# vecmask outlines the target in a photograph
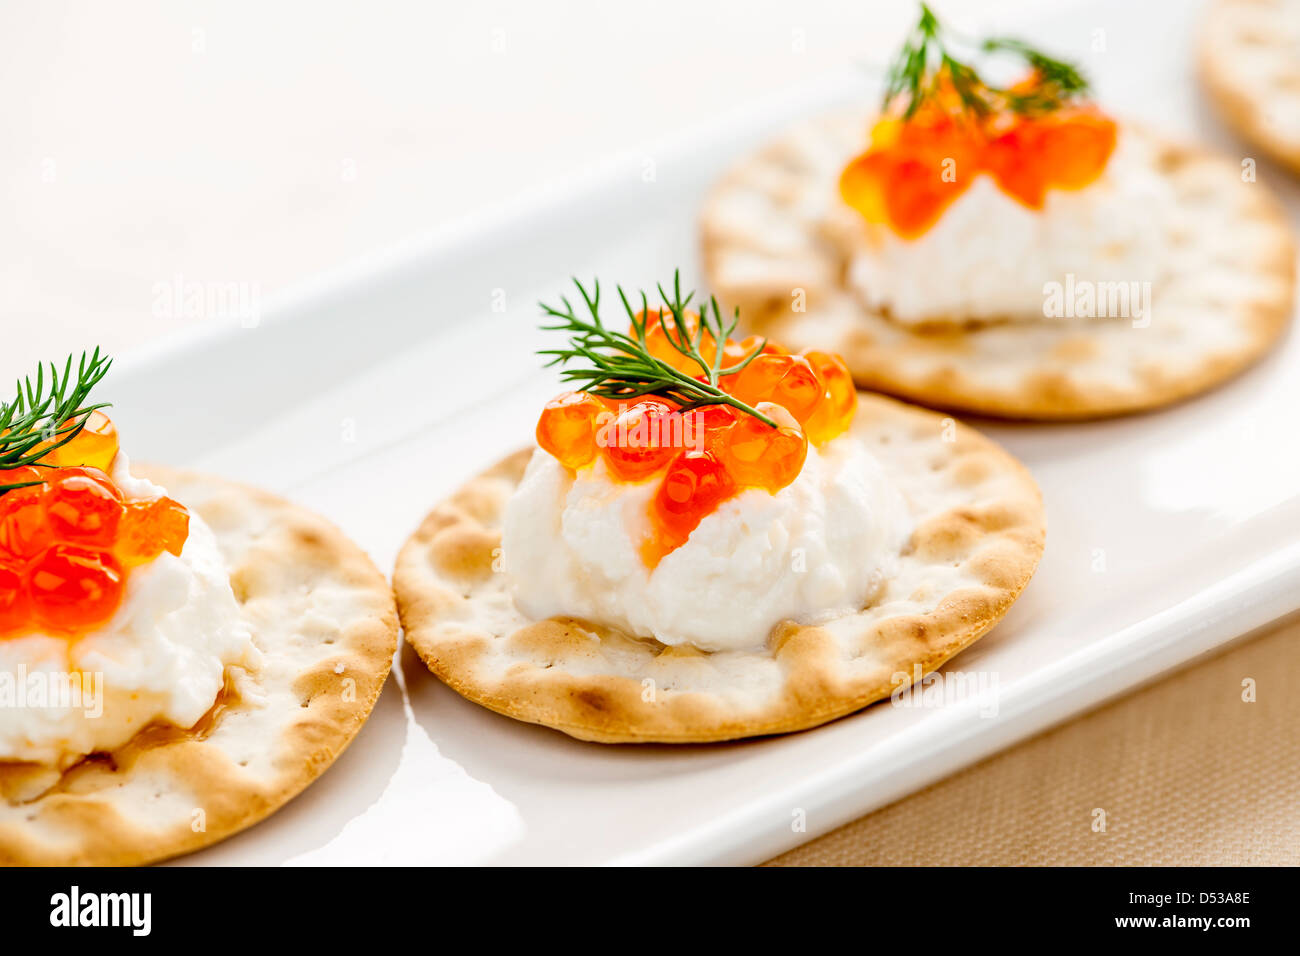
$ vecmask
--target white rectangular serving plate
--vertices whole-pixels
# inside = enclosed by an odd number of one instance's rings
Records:
[[[1300,347],[1294,334],[1262,364],[1220,390],[1166,411],[1101,423],[1035,426],[974,422],[1026,462],[1043,488],[1049,519],[1048,549],[1034,580],[1003,623],[948,667],[996,679],[996,690],[933,707],[877,706],[810,732],[734,744],[682,747],[593,745],[489,713],[442,686],[407,649],[369,722],[332,770],[267,822],[182,862],[207,864],[646,863],[756,863],[886,803],[1300,608],[1300,457],[1294,444]],[[862,79],[846,75],[726,119],[667,148],[627,155],[548,192],[405,245],[283,299],[253,328],[218,327],[122,361],[112,381],[118,424],[133,456],[208,470],[275,490],[334,519],[388,571],[403,540],[434,503],[480,469],[530,440],[540,402],[559,389],[554,374],[539,368],[536,300],[557,297],[571,274],[642,286],[668,277],[679,264],[696,280],[695,214],[705,189],[728,164],[798,116],[869,95]],[[1194,8],[1107,1],[1054,11],[1048,24],[999,24],[1083,61],[1114,111],[1242,153],[1203,110],[1191,67]],[[1263,162],[1259,177],[1298,209],[1296,188]]]

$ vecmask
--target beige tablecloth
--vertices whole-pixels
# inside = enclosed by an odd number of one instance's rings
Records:
[[[771,861],[771,865],[1103,865],[1300,864],[1300,622],[1295,620],[1041,735]],[[1093,830],[1098,809],[1105,814],[1105,832]],[[1243,700],[1247,679],[1253,681],[1255,701]]]

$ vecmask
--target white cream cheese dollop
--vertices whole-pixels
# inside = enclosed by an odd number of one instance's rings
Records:
[[[690,644],[709,652],[763,647],[774,627],[785,619],[812,624],[864,606],[883,582],[897,571],[899,555],[911,532],[906,504],[873,457],[857,440],[846,434],[819,450],[811,446],[799,478],[775,495],[761,489],[744,489],[704,518],[683,545],[666,555],[652,572],[641,559],[640,546],[650,532],[649,508],[661,478],[639,483],[614,481],[600,461],[572,475],[545,451],[537,450],[505,512],[501,564],[518,609],[533,619],[566,616],[614,627],[670,645]]]
[[[1115,150],[1100,178],[1080,190],[1048,189],[1042,209],[1033,210],[1000,190],[991,176],[981,173],[923,235],[905,240],[884,225],[868,224],[858,216],[858,226],[843,231],[848,261],[847,283],[865,307],[884,312],[899,325],[960,324],[969,321],[1059,321],[1063,316],[1045,314],[1048,282],[1078,288],[1078,283],[1140,283],[1156,284],[1168,272],[1168,223],[1177,214],[1175,194],[1153,159],[1154,141],[1120,132]],[[1111,316],[1100,314],[1085,318],[1143,318],[1137,315]]]
[[[211,529],[191,510],[188,538],[179,557],[166,552],[129,572],[122,604],[108,624],[74,641],[38,633],[0,641],[0,761],[26,761],[64,766],[87,754],[118,748],[150,722],[165,722],[180,727],[192,727],[215,703],[228,666],[256,667],[260,659],[231,588],[229,574]],[[128,458],[119,451],[111,475],[128,499],[149,499],[166,493],[162,488],[130,474]],[[83,673],[81,700],[72,707],[50,695],[75,672]]]

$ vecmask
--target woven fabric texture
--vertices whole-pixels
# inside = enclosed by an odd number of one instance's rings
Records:
[[[768,865],[1300,865],[1300,633],[1300,621],[1293,621],[1026,742],[778,857]]]

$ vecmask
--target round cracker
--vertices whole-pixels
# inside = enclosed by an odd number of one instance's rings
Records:
[[[28,764],[0,763],[0,864],[47,865],[127,865],[156,861],[213,844],[269,816],[324,772],[358,732],[379,696],[397,646],[397,618],[389,584],[363,551],[326,520],[274,495],[201,474],[154,467],[137,467],[137,472],[165,487],[169,494],[199,514],[212,529],[231,572],[231,584],[263,662],[257,670],[227,669],[227,694],[201,724],[202,735],[148,728],[115,755],[84,760],[63,774]]]
[[[603,742],[705,742],[801,730],[851,713],[928,673],[991,629],[1025,587],[1042,553],[1045,532],[1043,507],[1037,485],[1020,463],[984,436],[950,419],[879,396],[863,395],[851,434],[871,448],[906,497],[916,526],[896,574],[866,608],[814,627],[785,621],[774,629],[766,647],[750,651],[708,652],[625,635],[596,622],[568,619],[530,620],[514,608],[504,575],[494,571],[505,504],[521,478],[531,452],[522,450],[475,478],[431,512],[400,552],[393,581],[407,641],[437,676],[463,696],[502,714],[557,729],[580,739]]]
[[[737,166],[717,185],[705,204],[701,222],[704,268],[713,291],[754,329],[792,348],[817,348],[840,352],[860,385],[932,406],[1016,419],[1082,419],[1127,413],[1164,405],[1197,394],[1235,375],[1264,354],[1284,330],[1293,310],[1296,252],[1290,228],[1276,199],[1262,184],[1243,182],[1239,164],[1129,130],[1124,134],[1142,138],[1149,160],[1176,188],[1178,216],[1168,226],[1169,241],[1180,257],[1177,271],[1152,289],[1150,321],[1143,328],[1126,319],[1080,320],[1056,319],[915,331],[863,306],[845,286],[844,232],[862,228],[858,215],[839,199],[835,186],[844,164],[862,149],[868,122],[859,114],[836,114],[805,124]]]
[[[1224,119],[1243,137],[1295,171],[1300,173],[1300,3],[1295,0],[1217,0],[1207,12],[1201,31],[1199,57],[1202,76]]]

